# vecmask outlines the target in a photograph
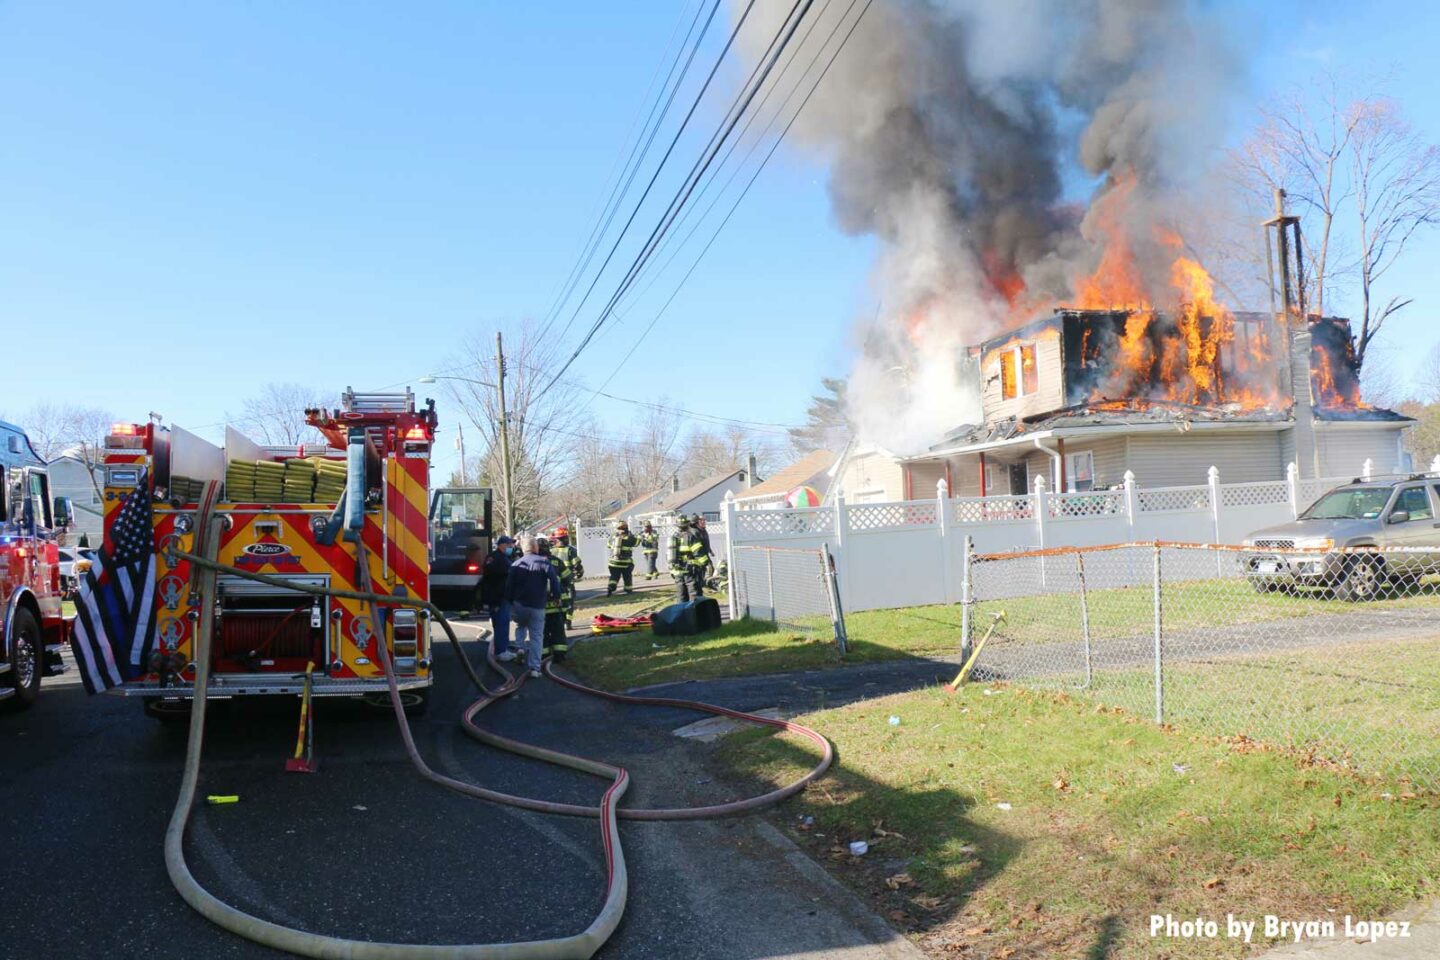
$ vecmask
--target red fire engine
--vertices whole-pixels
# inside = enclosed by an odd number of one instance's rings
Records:
[[[432,402],[419,411],[409,390],[402,394],[345,393],[339,410],[307,410],[308,420],[326,439],[319,447],[263,447],[229,429],[223,449],[180,428],[154,424],[116,424],[105,450],[106,549],[112,545],[112,529],[127,496],[151,496],[156,549],[155,578],[156,615],[146,675],[123,684],[113,692],[143,698],[148,712],[161,718],[186,713],[193,690],[192,635],[198,624],[200,598],[191,595],[190,562],[170,556],[170,547],[193,551],[200,497],[207,481],[224,483],[213,513],[222,520],[218,563],[307,586],[429,598],[429,539],[427,509],[431,447],[437,420]],[[386,643],[408,708],[423,710],[432,681],[427,616],[406,608],[371,608],[361,601],[308,594],[222,573],[217,579],[210,697],[302,693],[309,671],[315,696],[384,696],[387,687],[375,644]]]
[[[42,675],[49,676],[65,671],[60,652],[68,637],[69,622],[63,615],[57,534],[70,525],[71,509],[67,498],[51,499],[48,472],[21,428],[0,420],[0,606],[0,701],[26,708],[37,698]]]

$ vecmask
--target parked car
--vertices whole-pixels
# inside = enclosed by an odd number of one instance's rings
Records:
[[[1425,575],[1440,573],[1440,476],[1416,475],[1402,477],[1351,481],[1325,493],[1293,521],[1254,532],[1243,543],[1257,552],[1245,554],[1245,570],[1255,588],[1263,593],[1278,589],[1325,588],[1339,599],[1354,601],[1371,599],[1388,590],[1414,588]],[[1388,548],[1421,548],[1412,552],[1381,553]]]
[[[63,599],[73,599],[78,589],[79,578],[98,559],[95,551],[89,548],[78,548],[63,546],[59,548],[59,573],[61,581]]]

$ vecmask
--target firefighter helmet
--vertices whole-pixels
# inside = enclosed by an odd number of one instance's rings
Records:
[[[563,526],[559,526],[554,530],[552,535],[554,539],[564,539],[569,536],[568,529]]]
[[[616,529],[623,531],[628,531],[628,522],[622,519],[616,523]]]
[[[683,529],[688,528],[690,524],[690,518],[682,514],[677,517],[676,523],[678,528]]]

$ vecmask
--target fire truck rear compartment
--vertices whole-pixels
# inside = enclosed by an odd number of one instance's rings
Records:
[[[329,661],[327,635],[331,621],[329,600],[232,577],[221,577],[217,583],[220,608],[217,625],[214,661],[218,670],[271,671],[297,672],[313,661],[322,670]],[[283,579],[312,586],[329,587],[329,577],[324,575],[299,575]]]

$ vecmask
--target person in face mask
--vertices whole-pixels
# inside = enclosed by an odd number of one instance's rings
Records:
[[[510,647],[510,628],[511,614],[510,605],[504,596],[515,547],[514,539],[508,536],[501,536],[496,540],[493,548],[484,561],[479,589],[482,607],[488,612],[492,626],[494,650],[498,660],[506,662],[513,661],[517,655]]]

